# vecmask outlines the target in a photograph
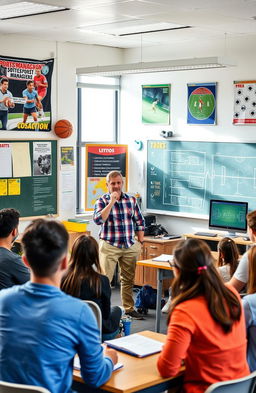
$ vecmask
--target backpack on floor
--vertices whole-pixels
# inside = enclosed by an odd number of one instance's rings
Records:
[[[144,285],[138,292],[136,296],[135,303],[135,307],[137,308],[137,312],[141,313],[142,314],[146,314],[148,313],[148,309],[156,309],[156,305],[157,291],[154,289],[149,285]]]

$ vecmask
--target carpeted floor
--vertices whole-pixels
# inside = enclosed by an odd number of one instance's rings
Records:
[[[146,319],[142,320],[133,320],[132,322],[131,333],[135,333],[140,331],[147,330],[155,331],[155,310],[150,309],[148,313],[144,318]],[[112,306],[121,305],[120,293],[120,289],[119,285],[118,285],[113,288],[112,289],[112,293],[111,304]],[[167,314],[162,314],[161,318],[160,333],[166,334],[167,328],[166,324]],[[135,298],[136,294],[134,291],[134,296]]]

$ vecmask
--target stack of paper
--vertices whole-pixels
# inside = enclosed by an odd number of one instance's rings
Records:
[[[164,262],[168,262],[173,260],[173,255],[163,254],[161,254],[161,255],[157,257],[152,259],[153,261]]]

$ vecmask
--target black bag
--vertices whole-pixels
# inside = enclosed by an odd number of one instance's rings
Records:
[[[145,236],[154,236],[167,235],[168,233],[164,227],[160,224],[151,224],[151,225],[145,228]]]

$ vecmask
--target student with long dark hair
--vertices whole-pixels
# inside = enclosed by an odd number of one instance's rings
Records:
[[[239,297],[234,289],[225,285],[214,265],[210,249],[205,242],[195,239],[190,239],[179,243],[175,250],[173,262],[175,278],[172,285],[172,301],[169,315],[167,340],[158,359],[158,370],[163,377],[172,377],[179,371],[183,359],[186,365],[184,378],[183,393],[203,393],[211,383],[243,377],[249,374],[249,370],[246,360],[246,341],[244,316]]]
[[[253,246],[248,252],[249,274],[249,279],[247,287],[247,291],[248,295],[243,298],[243,303],[245,314],[246,325],[247,331],[247,358],[249,366],[251,371],[256,371],[256,246]]]
[[[219,253],[218,258],[218,269],[224,281],[224,282],[228,282],[231,278],[235,272],[237,268],[239,260],[239,252],[237,246],[234,241],[230,238],[228,237],[224,237],[218,244],[218,249]]]
[[[111,308],[110,302],[111,294],[111,289],[108,277],[101,274],[101,269],[99,261],[98,242],[91,236],[83,235],[77,238],[72,248],[69,266],[67,272],[62,279],[61,288],[66,293],[84,300],[92,300],[98,304],[102,313],[102,340],[114,338],[118,334],[121,315],[122,315],[122,311],[121,307],[117,306]]]

